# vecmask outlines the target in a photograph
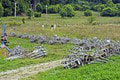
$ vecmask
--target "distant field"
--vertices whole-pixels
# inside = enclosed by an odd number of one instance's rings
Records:
[[[47,71],[48,72],[43,72],[36,75],[34,75],[30,77],[23,79],[20,80],[120,80],[120,56],[118,56],[114,57],[116,56],[109,58],[114,61],[111,62],[111,61],[107,63],[103,64],[99,63],[98,64],[94,64],[86,65],[76,69],[65,69],[62,67],[61,67]]]
[[[46,20],[46,16],[44,13],[41,18],[33,18],[30,20],[27,19],[27,17],[17,17],[16,19],[13,17],[2,18],[2,22],[6,23],[8,27],[7,31],[8,33],[13,32],[15,32],[19,34],[23,34],[38,35],[52,36],[56,34],[60,36],[67,36],[72,38],[77,37],[77,38],[92,37],[97,37],[101,39],[108,37],[116,40],[120,40],[120,34],[119,36],[120,30],[120,18],[118,17],[100,17],[98,13],[94,12],[94,16],[96,16],[96,20],[95,21],[96,25],[92,25],[88,23],[88,17],[83,16],[83,12],[76,12],[76,16],[72,18],[66,18],[62,19],[59,15],[60,14],[49,14]],[[56,23],[57,27],[55,30],[51,30],[49,26]],[[17,25],[16,31],[13,31],[12,29],[12,25],[15,24]],[[25,24],[22,24],[22,18],[25,18]],[[45,29],[42,29],[42,25],[45,25]]]
[[[96,25],[89,24],[88,21],[88,17],[83,16],[83,12],[76,12],[76,16],[72,18],[66,18],[62,19],[58,14],[50,14],[47,16],[47,20],[45,14],[44,15],[43,13],[41,18],[33,18],[30,20],[27,19],[27,17],[17,17],[16,19],[13,17],[5,17],[1,19],[1,23],[6,23],[7,27],[7,31],[9,35],[12,32],[16,32],[17,34],[21,34],[38,35],[45,35],[46,37],[50,37],[56,34],[59,36],[61,36],[73,38],[88,38],[97,37],[101,39],[108,38],[110,38],[116,40],[120,40],[120,18],[118,17],[100,17],[98,13],[95,12],[93,13],[96,18],[95,23],[96,21]],[[36,59],[19,59],[11,61],[4,61],[4,59],[2,58],[0,58],[0,72],[3,71],[11,69],[15,69],[20,67],[32,64],[36,64],[53,60],[63,59],[64,57],[65,56],[69,54],[67,51],[73,47],[75,45],[69,44],[71,43],[63,45],[55,44],[57,45],[39,44],[35,43],[31,44],[28,39],[21,39],[9,37],[8,40],[10,42],[9,46],[10,44],[9,48],[12,48],[18,45],[22,46],[24,48],[31,50],[33,50],[35,46],[41,45],[47,49],[48,51],[48,56],[44,58]],[[57,27],[55,30],[51,30],[50,27],[50,25],[55,24],[58,26]],[[12,30],[13,24],[16,25],[16,30],[14,31]],[[25,18],[25,24],[22,23],[22,18]],[[44,24],[45,26],[45,28],[44,29],[40,26]],[[0,49],[0,53],[2,53],[4,51]],[[1,27],[0,29],[1,31]]]

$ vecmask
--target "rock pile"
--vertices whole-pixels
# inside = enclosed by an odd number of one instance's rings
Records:
[[[52,36],[48,41],[47,38],[45,36],[41,35],[37,36],[33,35],[30,36],[26,34],[21,35],[23,34],[21,34],[11,33],[11,36],[14,37],[20,38],[29,39],[30,42],[33,43],[37,42],[38,43],[47,43],[51,45],[58,43],[59,44],[65,44],[70,41],[70,38],[65,37],[61,37],[57,36],[58,35]]]
[[[60,37],[56,35],[52,37],[51,38],[48,42],[48,44],[52,45],[56,43],[65,44],[70,41],[70,39],[66,37]]]

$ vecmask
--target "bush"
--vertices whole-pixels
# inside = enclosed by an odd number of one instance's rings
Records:
[[[60,8],[60,6],[58,5],[52,5],[48,7],[48,13],[58,13]]]
[[[120,4],[118,3],[117,2],[116,6],[120,11]]]
[[[63,17],[71,17],[75,16],[75,12],[73,7],[70,5],[65,5],[60,11],[60,16]]]
[[[91,6],[86,5],[82,5],[80,8],[81,11],[85,11],[91,8],[89,7]]]
[[[88,18],[88,22],[91,24],[93,24],[96,19],[96,17],[94,16],[92,16]]]
[[[38,12],[42,12],[43,10],[43,8],[41,4],[39,2],[36,6],[36,11]]]
[[[75,12],[73,7],[71,5],[67,5],[65,6],[65,10],[67,13],[66,17],[67,15],[67,17],[71,17],[75,16]]]
[[[87,9],[84,13],[84,16],[92,16],[92,11],[88,10]]]
[[[63,18],[67,16],[67,13],[64,8],[62,10],[61,8],[60,15],[62,18]]]
[[[34,17],[41,17],[41,12],[35,12],[34,15]]]
[[[101,12],[101,16],[108,16],[113,17],[111,16],[116,16],[117,12],[114,8],[106,7],[108,8],[103,9],[102,14]]]
[[[81,10],[81,6],[77,4],[72,5],[74,6],[74,10],[76,11]]]
[[[93,5],[92,10],[102,12],[105,7],[105,5],[101,4],[99,4],[94,6]]]
[[[30,20],[33,15],[33,13],[32,9],[28,9],[27,11],[27,15]]]
[[[13,14],[12,9],[6,8],[4,10],[4,16],[6,17],[7,16],[11,16]]]
[[[18,5],[17,3],[17,14],[20,14],[25,13],[29,6],[25,3],[20,0],[18,1],[20,1]]]
[[[117,16],[120,16],[120,11],[118,9],[117,14]]]
[[[4,10],[0,2],[0,17],[2,17],[4,12]]]

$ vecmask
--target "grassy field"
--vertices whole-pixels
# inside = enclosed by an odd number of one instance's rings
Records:
[[[44,63],[45,62],[56,60],[62,59],[67,55],[69,54],[67,50],[71,49],[73,46],[72,44],[67,44],[63,45],[57,44],[54,45],[42,44],[33,43],[32,45],[29,41],[29,40],[24,39],[10,38],[9,37],[11,47],[10,45],[10,48],[12,48],[18,45],[19,45],[23,48],[30,50],[33,50],[35,46],[44,46],[46,48],[48,55],[45,57],[37,59],[18,59],[11,61],[5,61],[4,58],[0,58],[0,72],[2,71],[11,70],[9,69],[14,69],[25,66],[32,64]],[[3,52],[1,49],[0,51]],[[4,51],[6,51],[5,49]]]
[[[120,40],[120,34],[119,36],[120,30],[120,18],[118,17],[100,17],[99,14],[94,12],[95,17],[96,15],[96,19],[95,21],[96,25],[92,25],[88,23],[88,21],[89,17],[87,17],[83,16],[83,12],[76,12],[76,16],[72,18],[66,18],[62,19],[59,15],[60,14],[50,14],[47,16],[47,20],[45,14],[43,14],[41,18],[33,18],[30,20],[27,19],[27,17],[17,17],[16,19],[13,17],[2,18],[2,22],[6,23],[8,27],[7,31],[8,33],[13,32],[15,32],[19,34],[23,34],[38,35],[44,35],[48,37],[48,36],[52,36],[56,34],[60,36],[66,36],[71,38],[78,37],[76,38],[93,37],[97,37],[101,39],[108,37],[113,39],[116,40]],[[49,26],[56,23],[57,27],[55,30],[51,30]],[[17,25],[15,31],[12,30],[12,25],[15,25],[13,24]],[[25,18],[25,24],[22,24],[22,18]],[[45,27],[43,30],[42,25],[45,25]]]
[[[86,65],[76,69],[63,69],[63,67],[61,67],[47,71],[48,72],[43,72],[36,75],[34,75],[30,77],[23,79],[20,80],[120,80],[120,74],[119,76],[120,72],[120,56],[116,56],[109,58],[114,61],[107,62],[109,63],[101,64],[102,63],[92,64]]]
[[[41,18],[33,18],[30,20],[27,19],[27,17],[17,17],[16,19],[13,17],[7,17],[1,18],[1,23],[6,23],[7,27],[7,31],[9,35],[12,32],[17,32],[15,33],[20,34],[39,35],[45,35],[47,38],[56,34],[59,36],[69,37],[72,38],[76,37],[81,39],[82,38],[87,37],[85,38],[97,37],[101,39],[107,38],[108,37],[115,40],[120,40],[120,18],[118,17],[101,17],[100,18],[99,13],[93,12],[94,16],[96,16],[96,20],[95,21],[96,25],[89,24],[88,21],[88,17],[83,16],[83,12],[76,12],[76,16],[72,18],[66,18],[62,19],[58,14],[50,14],[47,16],[47,20],[45,14],[44,15],[43,13]],[[8,40],[10,42],[9,46],[10,44],[9,48],[12,48],[18,45],[22,46],[24,48],[31,50],[33,50],[35,46],[37,46],[41,45],[47,49],[48,51],[48,56],[43,58],[37,59],[18,59],[11,61],[4,61],[4,58],[1,57],[0,60],[0,72],[12,69],[15,69],[24,66],[32,64],[36,64],[50,61],[54,60],[63,59],[64,57],[65,56],[69,54],[67,51],[73,47],[75,45],[69,44],[61,45],[57,44],[53,45],[43,44],[39,44],[35,43],[31,44],[28,39],[21,39],[9,37]],[[56,24],[57,26],[57,28],[53,30],[50,29],[50,25],[53,25],[51,24]],[[25,24],[22,23],[22,18],[25,18]],[[13,25],[17,28],[16,29],[15,31],[12,29]],[[0,49],[0,53],[4,52],[5,50]],[[44,29],[41,27],[44,23],[45,27]],[[0,29],[1,31],[1,27]]]

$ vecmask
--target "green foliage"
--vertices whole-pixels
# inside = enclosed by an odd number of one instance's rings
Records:
[[[101,16],[108,16],[113,17],[111,16],[116,16],[116,12],[117,13],[115,9],[110,7],[108,7],[104,9],[103,10],[101,14]]]
[[[106,7],[105,6],[104,4],[96,4],[98,5],[94,5],[92,8],[92,10],[102,12],[100,11],[104,11],[102,10]]]
[[[84,13],[84,16],[92,16],[92,11],[88,10],[87,9]]]
[[[70,5],[66,5],[61,9],[60,13],[61,17],[74,17],[75,15],[75,13],[74,8]]]
[[[117,11],[117,16],[120,16],[120,11]]]
[[[10,26],[10,27],[15,26],[21,26],[21,23],[19,22],[13,21],[6,24]]]
[[[49,7],[48,8],[48,12],[51,13],[57,13],[61,10],[57,8],[59,7],[55,5],[62,5],[60,4],[65,5],[70,4],[74,6],[74,10],[78,10],[83,11],[90,9],[89,10],[93,9],[91,10],[102,12],[102,10],[106,7],[116,8],[115,7],[115,5],[119,3],[120,3],[120,0],[61,0],[63,1],[59,0],[0,0],[1,4],[2,3],[4,10],[5,8],[4,15],[5,16],[13,16],[14,14],[14,4],[16,1],[17,5],[17,14],[20,15],[24,13],[25,13],[28,8],[31,8],[31,4],[33,4],[34,9],[36,5],[36,10],[38,12],[46,13],[45,12],[45,7],[46,3]],[[37,3],[37,4],[34,3],[34,1]],[[119,7],[119,5],[116,6]],[[62,7],[60,6],[59,6],[60,8]]]
[[[110,0],[87,0],[87,1],[95,3],[101,3],[105,4]]]
[[[27,15],[30,20],[33,15],[33,10],[29,8],[27,11]]]
[[[2,5],[4,8],[4,15],[2,16],[11,16],[13,13],[12,9],[14,9],[10,7],[12,7],[12,4],[10,0],[2,0]]]
[[[70,5],[65,5],[65,10],[67,13],[67,17],[71,17],[75,16],[75,12],[73,7]]]
[[[63,7],[60,12],[60,16],[63,18],[67,16],[67,13]]]
[[[115,3],[120,3],[120,0],[112,0],[114,4]]]
[[[43,10],[43,8],[41,4],[39,2],[36,6],[36,11],[38,12],[42,12]]]
[[[41,12],[35,12],[34,15],[34,17],[41,17]]]
[[[1,2],[4,8],[4,16],[13,16],[14,14],[15,2],[17,3],[17,7],[16,5],[17,9],[17,14],[21,14],[26,12],[26,11],[29,7],[29,3],[28,2],[30,1],[26,0],[1,0]]]
[[[48,8],[48,13],[58,13],[60,9],[60,6],[58,5],[50,5]]]
[[[111,8],[115,7],[114,2],[113,4],[112,0],[108,0],[108,2],[106,4],[107,7],[113,7]]]
[[[88,18],[88,23],[93,24],[96,19],[96,17],[94,16],[92,16]]]
[[[2,17],[4,12],[4,8],[2,6],[0,2],[0,17]]]
[[[73,6],[75,11],[77,11],[81,10],[81,6],[78,4],[74,4]]]
[[[22,23],[25,24],[25,18],[22,18]]]
[[[117,3],[116,6],[120,11],[120,3]]]
[[[5,8],[4,11],[4,16],[6,17],[7,16],[11,16],[13,13],[11,8]]]
[[[83,11],[90,9],[90,6],[86,5],[82,5],[80,10]]]
[[[29,7],[29,5],[23,0],[19,0],[19,2],[17,4],[17,14],[25,13],[26,11]]]

